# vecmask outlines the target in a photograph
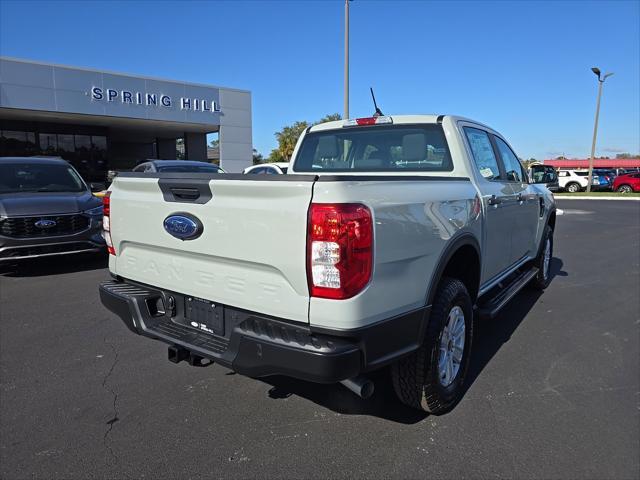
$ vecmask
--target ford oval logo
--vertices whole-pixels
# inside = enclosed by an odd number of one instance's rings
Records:
[[[199,237],[203,231],[203,224],[195,217],[185,213],[177,213],[167,217],[164,221],[164,229],[171,235],[181,240],[191,240]]]
[[[58,224],[52,220],[42,219],[35,222],[34,225],[38,228],[42,229],[46,229],[54,227]]]

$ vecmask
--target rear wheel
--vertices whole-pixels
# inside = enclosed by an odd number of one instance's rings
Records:
[[[469,363],[473,331],[473,314],[471,298],[464,284],[457,279],[445,277],[441,282],[436,295],[423,345],[417,351],[395,363],[392,367],[392,378],[395,391],[399,399],[406,405],[434,414],[442,414],[450,410],[462,397],[466,373]]]
[[[577,183],[574,182],[570,183],[566,186],[566,190],[571,193],[576,193],[580,191],[581,190],[581,186]]]
[[[632,191],[632,189],[630,185],[626,185],[626,184],[618,187],[617,191],[623,193],[631,193]]]

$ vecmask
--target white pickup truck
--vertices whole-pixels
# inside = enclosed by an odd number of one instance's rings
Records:
[[[544,186],[531,184],[515,153],[501,135],[485,125],[457,116],[374,116],[326,123],[308,128],[299,139],[287,175],[120,173],[104,198],[104,232],[110,253],[109,267],[113,280],[100,285],[101,301],[135,333],[169,343],[169,360],[197,365],[217,363],[252,377],[286,375],[320,383],[340,382],[366,399],[374,389],[368,373],[390,365],[394,387],[402,403],[437,414],[450,410],[461,397],[471,351],[474,317],[493,317],[525,284],[544,289],[549,283],[556,213],[553,196]]]

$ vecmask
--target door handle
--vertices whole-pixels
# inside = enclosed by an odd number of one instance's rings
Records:
[[[497,197],[494,195],[493,195],[489,198],[488,203],[488,205],[492,206],[496,206],[502,203],[502,199]]]

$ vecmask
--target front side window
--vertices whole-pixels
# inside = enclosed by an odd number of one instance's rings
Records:
[[[300,172],[390,172],[451,171],[453,167],[447,143],[441,126],[433,123],[423,125],[405,125],[346,127],[338,130],[311,132],[305,136],[295,162],[295,171]]]
[[[526,179],[521,165],[517,157],[506,143],[501,138],[494,136],[497,147],[504,164],[507,181],[526,183]]]
[[[85,185],[79,176],[70,165],[60,164],[53,164],[31,163],[24,162],[20,163],[0,163],[0,194],[7,193],[38,192],[82,192],[86,190]]]
[[[463,127],[470,146],[477,169],[482,176],[488,180],[498,179],[500,176],[500,172],[497,159],[493,150],[489,136],[485,131],[470,127]]]

